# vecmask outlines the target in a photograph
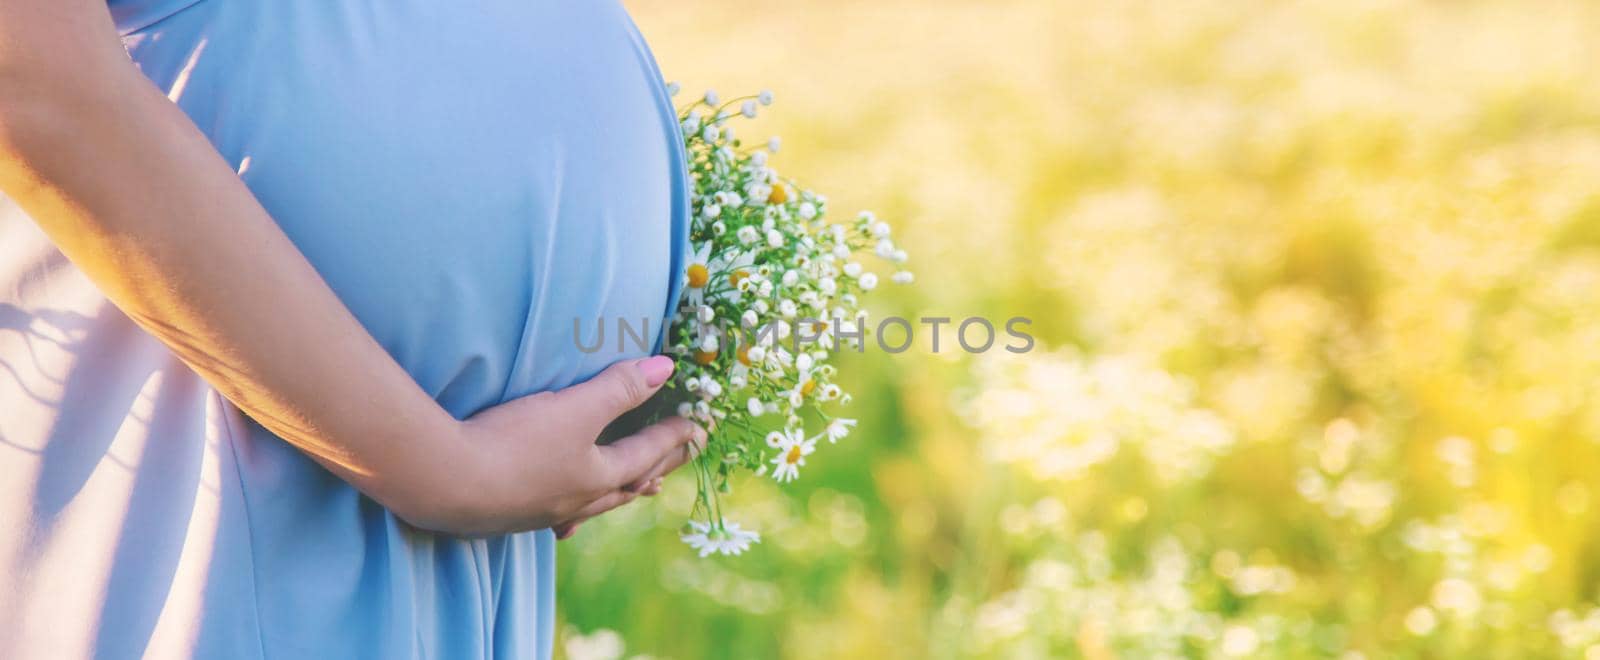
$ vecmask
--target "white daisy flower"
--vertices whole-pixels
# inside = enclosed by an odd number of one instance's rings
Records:
[[[827,426],[823,434],[828,439],[830,443],[835,443],[839,440],[848,436],[850,432],[857,424],[857,420],[846,418],[834,418]]]
[[[875,248],[875,254],[884,259],[891,259],[894,255],[896,248],[891,240],[887,239],[881,239],[877,244]]]
[[[692,520],[689,524],[691,529],[690,533],[681,535],[680,539],[698,552],[700,557],[706,557],[712,554],[738,555],[749,549],[750,545],[759,542],[759,534],[753,531],[742,529],[737,523],[723,522],[719,529],[702,522]]]
[[[792,431],[784,434],[782,444],[778,447],[779,453],[769,462],[774,465],[773,478],[783,484],[799,477],[799,468],[805,466],[805,457],[809,455],[815,451],[815,442],[804,438],[802,434],[797,431]]]

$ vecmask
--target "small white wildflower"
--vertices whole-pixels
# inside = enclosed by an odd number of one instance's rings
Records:
[[[772,91],[768,90],[761,90],[758,95],[758,99],[762,105],[770,106],[774,101],[774,96]]]
[[[811,202],[802,202],[798,209],[798,215],[805,220],[813,220],[817,215],[816,205]]]
[[[805,457],[809,455],[815,451],[815,442],[804,438],[801,434],[796,432],[785,434],[781,445],[777,448],[780,452],[770,461],[775,467],[773,471],[774,479],[781,483],[786,483],[799,477],[799,468],[805,466]]]
[[[681,89],[681,87],[679,83],[675,81],[667,83],[666,88],[669,97],[675,97]]]
[[[741,114],[748,118],[755,118],[757,115],[757,103],[752,100],[746,100],[741,107]]]
[[[714,203],[710,204],[706,204],[701,211],[703,215],[708,218],[718,218],[720,215],[722,210],[720,205]]]
[[[849,262],[844,265],[843,270],[845,275],[853,278],[862,276],[863,266],[857,262]]]
[[[768,229],[766,236],[767,242],[770,247],[777,248],[784,246],[785,240],[784,235],[776,229]]]
[[[759,533],[741,529],[737,523],[723,522],[721,528],[714,528],[708,524],[692,520],[689,524],[691,529],[690,533],[681,535],[680,539],[698,552],[700,557],[706,557],[712,554],[738,555],[747,550],[751,544],[759,542]]]
[[[767,147],[769,151],[775,153],[779,151],[781,146],[781,139],[777,136],[773,136],[768,140]]]
[[[891,232],[891,228],[889,224],[885,222],[878,222],[872,226],[873,235],[878,238],[885,238],[889,236]]]
[[[741,323],[746,327],[753,327],[757,325],[759,321],[758,316],[754,310],[750,310],[746,309],[741,316]]]
[[[717,221],[712,224],[712,231],[714,236],[720,236],[726,233],[727,228],[725,223],[721,221]]]
[[[910,271],[906,271],[902,270],[895,273],[891,278],[894,283],[902,285],[912,284],[914,280],[914,274]]]
[[[754,227],[748,226],[743,226],[735,233],[740,243],[747,246],[759,240],[759,233]]]
[[[761,416],[764,412],[764,407],[761,401],[754,397],[750,397],[747,402],[747,409],[750,416],[755,417]],[[750,349],[753,351],[756,349]]]
[[[765,348],[759,345],[754,345],[749,348],[746,355],[751,362],[759,364],[764,361],[766,354]]]
[[[780,282],[787,287],[793,287],[798,283],[800,276],[799,272],[795,270],[784,271],[784,275],[780,278]]]
[[[875,250],[875,254],[880,257],[886,259],[892,259],[896,248],[891,240],[887,239],[881,239],[877,244]]]
[[[798,309],[794,301],[786,299],[779,302],[778,307],[779,313],[786,318],[792,318],[797,314]]]
[[[857,420],[845,418],[834,418],[827,426],[824,433],[830,443],[835,443],[839,440],[848,436],[850,432],[857,424]]]
[[[909,258],[908,253],[902,249],[895,249],[890,258],[894,263],[905,263]]]
[[[704,95],[704,102],[708,105],[714,106],[718,104],[720,99],[717,93],[714,89],[708,89]]]
[[[869,272],[863,274],[859,279],[859,285],[864,290],[869,291],[875,288],[878,282],[877,274]]]
[[[717,126],[713,125],[706,125],[702,132],[702,139],[708,142],[713,142],[717,141],[719,134],[719,130]]]
[[[770,197],[771,191],[771,187],[761,183],[752,183],[746,187],[746,196],[757,203],[763,203]],[[752,226],[750,229],[755,230]]]

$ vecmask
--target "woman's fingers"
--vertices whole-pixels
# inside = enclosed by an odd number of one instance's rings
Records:
[[[653,496],[660,493],[663,481],[662,477],[656,477],[646,481],[633,493],[622,491],[607,494],[581,510],[589,514],[575,517],[565,522],[553,525],[552,529],[558,540],[564,540],[574,535],[578,527],[592,517],[629,503],[637,496]]]
[[[600,430],[622,415],[646,402],[669,379],[676,365],[670,357],[659,355],[642,359],[615,363],[587,381],[563,389],[555,393],[555,397],[569,414],[581,417],[588,426]]]
[[[703,447],[706,433],[699,425],[680,417],[672,417],[648,426],[636,433],[610,444],[597,447],[610,475],[612,487],[622,490],[636,490],[645,481],[660,475],[680,465],[687,460],[691,452],[687,447]]]

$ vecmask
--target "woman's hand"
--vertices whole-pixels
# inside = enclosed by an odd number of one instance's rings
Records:
[[[187,116],[133,66],[119,39],[104,0],[0,0],[0,189],[13,199],[107,298],[249,416],[403,518],[432,529],[477,533],[529,529],[575,521],[625,502],[640,483],[681,463],[684,444],[698,432],[687,421],[669,420],[604,448],[593,442],[606,422],[640,402],[665,379],[661,359],[615,365],[592,381],[563,391],[519,399],[460,423],[437,404],[358,322]]]
[[[453,498],[425,498],[415,511],[396,512],[418,527],[472,536],[554,526],[564,537],[579,522],[654,491],[661,476],[684,463],[704,441],[705,431],[686,419],[673,416],[608,444],[595,444],[600,432],[614,419],[645,402],[669,378],[674,366],[670,357],[655,357],[616,363],[587,382],[558,391],[527,396],[481,412],[461,424],[463,450],[473,452],[481,480],[460,482],[447,491]]]

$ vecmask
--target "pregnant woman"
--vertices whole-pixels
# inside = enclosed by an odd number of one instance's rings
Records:
[[[0,0],[0,483],[0,658],[155,657],[260,658],[547,657],[551,651],[554,541],[584,520],[658,488],[660,477],[683,462],[704,431],[675,417],[608,444],[595,443],[602,428],[657,390],[673,366],[634,347],[583,354],[574,344],[574,319],[661,319],[674,301],[686,236],[687,186],[674,116],[651,56],[622,8],[611,0],[63,0]]]

